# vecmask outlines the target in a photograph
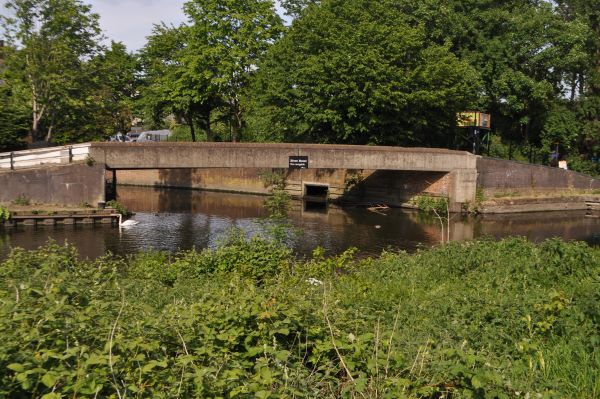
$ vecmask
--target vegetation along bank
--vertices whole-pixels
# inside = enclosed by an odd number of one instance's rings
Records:
[[[553,239],[538,245],[520,239],[455,243],[415,253],[384,253],[377,259],[355,260],[352,249],[336,257],[327,257],[318,249],[310,259],[295,259],[286,247],[272,241],[233,234],[216,249],[183,252],[175,256],[157,252],[140,253],[124,259],[109,255],[93,261],[80,261],[73,247],[50,244],[36,251],[15,250],[0,267],[0,397],[23,398],[148,397],[313,398],[513,398],[598,398],[600,389],[600,249]]]

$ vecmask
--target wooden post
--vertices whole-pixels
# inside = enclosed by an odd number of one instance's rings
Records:
[[[14,170],[14,152],[11,152],[10,155],[10,166],[11,170]]]

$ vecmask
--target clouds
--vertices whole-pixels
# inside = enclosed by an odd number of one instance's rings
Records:
[[[182,8],[185,0],[89,0],[94,12],[100,14],[100,24],[108,40],[120,41],[124,43],[130,51],[138,50],[145,44],[147,36],[151,34],[153,25],[163,22],[177,25],[186,20]]]

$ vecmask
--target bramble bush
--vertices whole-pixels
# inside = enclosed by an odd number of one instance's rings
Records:
[[[91,261],[79,259],[73,247],[50,243],[35,252],[16,249],[0,266],[0,398],[193,397],[266,398],[308,397],[331,398],[537,398],[594,398],[600,395],[600,249],[552,239],[537,246],[523,239],[454,243],[412,254],[387,252],[375,259],[355,259],[353,250],[331,258],[318,249],[312,259],[297,260],[287,248],[275,242],[233,234],[215,250],[189,251],[174,255],[158,252],[139,253],[124,259],[110,255]]]

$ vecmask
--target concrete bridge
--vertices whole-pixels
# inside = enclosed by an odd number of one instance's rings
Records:
[[[461,204],[475,201],[477,187],[485,189],[484,184],[493,185],[505,190],[514,181],[525,188],[537,185],[536,176],[545,176],[542,183],[550,189],[556,189],[556,176],[561,177],[564,188],[597,188],[600,183],[596,180],[551,168],[513,163],[502,160],[492,161],[466,152],[441,149],[283,143],[276,144],[248,143],[89,143],[78,145],[0,154],[0,202],[8,202],[21,195],[40,202],[75,204],[86,202],[94,204],[105,200],[105,184],[108,173],[116,177],[116,171],[130,170],[129,178],[152,172],[161,177],[146,179],[152,184],[181,187],[222,189],[222,186],[194,185],[192,174],[209,171],[214,181],[214,176],[223,176],[239,171],[271,169],[283,169],[288,171],[286,177],[293,194],[303,197],[306,193],[305,185],[331,185],[333,198],[348,194],[348,181],[360,176],[361,193],[368,196],[369,191],[378,191],[384,197],[396,196],[390,203],[399,204],[412,196],[422,193],[448,197],[453,210],[460,210]],[[229,180],[241,187],[223,188],[232,191],[257,192],[243,189],[249,176],[256,179],[258,173],[240,173]],[[504,171],[511,170],[504,180]],[[181,176],[186,176],[187,181],[182,182]]]
[[[9,188],[0,193],[0,201],[6,201],[20,193],[29,193],[35,186],[39,186],[36,193],[31,193],[30,198],[44,198],[49,201],[87,202],[92,203],[99,202],[105,191],[94,188],[103,177],[95,176],[107,170],[132,170],[231,169],[287,169],[294,166],[314,170],[354,170],[387,171],[437,172],[436,179],[447,175],[445,194],[455,204],[474,200],[477,174],[476,167],[477,157],[466,152],[441,149],[280,143],[276,144],[241,143],[183,143],[163,142],[159,143],[88,143],[73,147],[59,147],[50,149],[0,154],[0,170],[13,170],[12,174],[0,175],[0,183]],[[77,161],[95,166],[73,168],[72,182],[66,182],[67,169],[58,166]],[[59,193],[71,190],[67,198]],[[19,173],[23,176],[15,179]],[[294,160],[301,164],[293,164]]]

